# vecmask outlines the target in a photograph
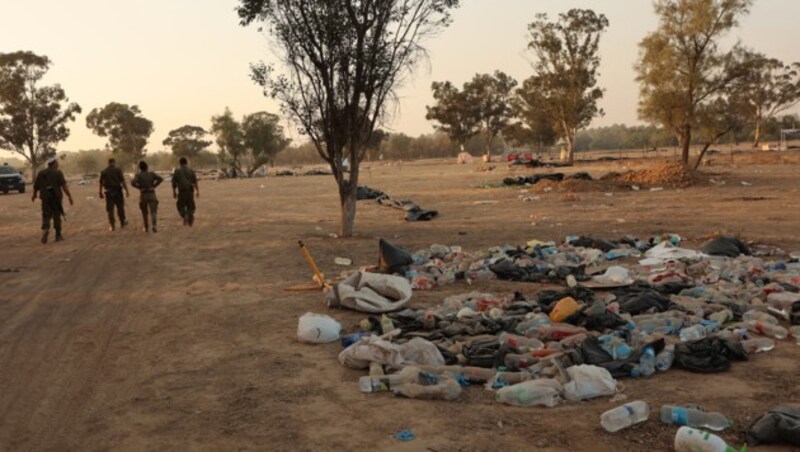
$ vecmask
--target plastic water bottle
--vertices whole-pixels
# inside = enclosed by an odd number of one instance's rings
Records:
[[[382,333],[384,335],[389,333],[395,330],[395,327],[393,322],[388,316],[384,314],[381,318],[380,322]]]
[[[498,390],[495,395],[497,401],[505,404],[519,406],[534,406],[538,405],[550,407],[556,406],[560,400],[560,394],[563,390],[562,386],[556,379],[536,379],[505,387]]]
[[[706,412],[691,408],[663,405],[660,411],[660,417],[663,423],[678,425],[683,425],[698,428],[704,428],[716,431],[722,431],[729,427],[731,423],[723,414],[714,412]]]
[[[507,368],[512,369],[526,369],[530,367],[539,362],[539,359],[529,354],[513,354],[509,353],[504,358],[504,364]]]
[[[773,316],[765,312],[753,309],[748,311],[743,314],[742,319],[743,322],[754,321],[759,321],[772,324],[777,325],[779,324],[779,320]]]
[[[650,407],[645,401],[635,401],[604,412],[601,416],[601,425],[607,431],[613,433],[639,423],[646,421],[650,415]]]
[[[689,427],[684,426],[678,429],[675,439],[674,448],[676,452],[738,452],[735,448],[730,447],[723,439],[716,435]]]
[[[742,341],[741,344],[746,352],[749,354],[773,350],[775,346],[775,341],[769,338],[760,337],[762,338],[755,338]]]
[[[790,328],[790,332],[791,336],[795,338],[797,340],[797,344],[800,345],[800,325],[796,326],[794,326]]]
[[[611,334],[610,334],[599,337],[599,342],[601,346],[606,352],[610,354],[613,360],[626,359],[631,355],[633,351],[629,345],[621,338]]]
[[[646,347],[641,356],[638,365],[634,366],[631,372],[631,376],[636,378],[641,377],[649,378],[655,371],[656,358],[654,350],[652,347]]]
[[[387,391],[393,386],[409,383],[417,381],[420,371],[419,367],[409,366],[404,368],[396,374],[380,376],[362,376],[359,380],[359,385],[361,392],[367,393]]]
[[[543,348],[544,346],[543,342],[538,339],[515,335],[504,332],[500,334],[499,339],[500,344],[504,345],[521,353]]]
[[[666,346],[656,357],[656,362],[655,366],[657,370],[662,372],[667,370],[671,367],[674,360],[674,352],[675,346],[671,344]]]
[[[733,319],[733,313],[729,309],[725,309],[710,315],[708,319],[716,322],[720,325],[723,325],[729,321]]]
[[[783,339],[787,338],[789,333],[787,329],[779,325],[760,321],[752,320],[745,323],[748,330],[777,339]]]
[[[688,342],[698,340],[706,337],[707,333],[706,328],[702,325],[697,324],[691,327],[685,328],[680,331],[680,338],[682,342]]]

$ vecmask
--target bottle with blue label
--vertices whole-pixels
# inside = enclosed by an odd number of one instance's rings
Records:
[[[631,370],[631,376],[635,378],[641,377],[648,378],[655,372],[656,356],[653,347],[646,347],[643,352],[637,365]]]
[[[703,428],[715,431],[722,431],[731,426],[732,424],[723,414],[714,412],[706,412],[692,408],[665,405],[661,407],[660,416],[662,422],[669,424],[686,426],[698,428]]]

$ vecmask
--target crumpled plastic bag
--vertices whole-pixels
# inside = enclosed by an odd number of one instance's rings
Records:
[[[376,336],[366,336],[342,351],[339,356],[340,363],[348,367],[358,369],[368,369],[371,361],[396,369],[411,365],[424,366],[445,366],[445,360],[436,345],[422,338],[414,338],[405,344],[396,344]]]
[[[326,296],[328,307],[344,307],[363,312],[376,314],[396,311],[401,309],[410,301],[412,294],[411,284],[406,278],[398,276],[364,272],[358,272],[350,276],[335,286]]]
[[[578,365],[567,368],[566,370],[572,380],[564,385],[565,399],[573,401],[578,401],[603,396],[612,395],[616,393],[617,383],[608,371],[604,368],[592,365]]]
[[[749,248],[738,238],[726,236],[721,236],[710,240],[701,245],[700,250],[701,251],[706,254],[716,256],[723,256],[733,258],[737,257],[740,255],[751,255]]]
[[[566,297],[557,302],[550,313],[550,317],[553,323],[561,323],[581,309],[581,306],[571,297]]]
[[[297,337],[302,342],[317,344],[332,342],[338,340],[341,332],[341,324],[332,318],[326,315],[315,314],[309,312],[300,317],[298,324]]]
[[[431,373],[424,372],[420,372],[417,377],[417,381],[394,386],[390,389],[393,394],[410,398],[427,399],[454,400],[458,398],[462,392],[462,388],[458,381],[449,374],[435,375]]]
[[[535,379],[501,388],[496,392],[495,396],[496,400],[507,405],[520,406],[537,406],[555,407],[561,400],[561,393],[563,389],[562,385],[556,379]]]
[[[754,422],[749,428],[746,435],[747,441],[749,445],[754,446],[761,444],[786,444],[796,446],[800,446],[800,407],[779,407],[769,411]]]
[[[413,263],[413,257],[410,252],[402,248],[397,247],[381,239],[379,242],[379,262],[378,266],[380,270],[386,273],[402,273],[406,267]]]

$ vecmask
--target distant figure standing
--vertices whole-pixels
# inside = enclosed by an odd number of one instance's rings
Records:
[[[163,182],[163,178],[153,172],[148,170],[148,164],[144,161],[139,162],[139,171],[131,182],[132,186],[140,190],[140,201],[139,205],[143,216],[144,232],[150,231],[150,222],[147,220],[149,215],[152,222],[152,232],[157,233],[157,214],[158,200],[156,196],[155,189]]]
[[[192,226],[194,221],[195,203],[195,196],[199,198],[199,187],[197,178],[193,170],[188,166],[188,162],[185,157],[181,157],[179,161],[180,167],[175,169],[172,176],[172,184],[173,196],[177,201],[177,208],[180,215],[182,217],[184,226]]]
[[[46,244],[48,240],[51,219],[55,230],[55,240],[59,241],[63,240],[61,218],[64,213],[62,204],[63,194],[67,195],[70,205],[73,205],[73,199],[66,182],[64,175],[58,168],[59,164],[56,157],[52,157],[47,162],[47,168],[38,174],[34,183],[34,188],[32,198],[32,202],[36,200],[38,193],[41,200],[42,222],[42,231],[41,243]]]
[[[114,212],[115,206],[119,218],[121,227],[125,228],[128,223],[126,219],[125,208],[125,197],[130,197],[128,187],[122,170],[116,166],[116,162],[114,158],[108,159],[108,167],[101,172],[99,183],[99,197],[106,200],[106,208],[111,231],[115,231],[115,217]],[[123,188],[126,196],[123,198]]]

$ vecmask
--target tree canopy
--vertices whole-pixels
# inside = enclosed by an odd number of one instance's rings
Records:
[[[39,166],[56,153],[56,146],[69,137],[70,131],[66,124],[75,119],[75,115],[82,111],[77,103],[69,103],[64,90],[57,84],[49,86],[38,86],[51,64],[49,58],[25,51],[10,53],[0,53],[0,149],[8,150],[24,157],[30,164],[34,177]]]
[[[436,82],[432,83],[433,97],[435,102],[434,106],[426,106],[427,111],[426,119],[436,121],[435,128],[448,135],[450,139],[459,144],[462,149],[466,141],[479,133],[481,124],[476,105],[472,104],[465,90],[459,90],[450,81]]]
[[[532,51],[535,59],[533,63],[534,75],[523,84],[528,96],[535,97],[539,112],[553,121],[553,129],[565,141],[569,162],[574,161],[575,139],[578,130],[588,126],[593,118],[604,113],[598,106],[598,102],[603,96],[603,90],[597,86],[598,69],[600,64],[599,47],[600,37],[609,24],[605,15],[584,9],[572,9],[559,15],[557,21],[549,21],[547,14],[537,14],[534,22],[529,25],[530,39],[529,47]]]
[[[215,135],[216,142],[220,150],[219,159],[241,174],[250,176],[263,165],[274,162],[275,156],[292,142],[284,136],[284,130],[277,115],[265,112],[258,112],[244,116],[241,122],[236,120],[227,108],[223,114],[212,118],[211,133]]]
[[[186,125],[170,131],[166,139],[163,140],[162,144],[171,148],[174,155],[181,157],[194,157],[213,143],[209,140],[205,139],[207,133],[202,127],[190,125]]]
[[[130,155],[137,159],[142,158],[146,153],[147,142],[153,131],[153,123],[142,115],[137,105],[130,106],[126,104],[112,102],[103,107],[93,109],[86,118],[87,127],[97,135],[103,137],[108,137],[107,147],[114,152],[122,152]]]
[[[459,5],[458,0],[239,0],[238,12],[243,26],[261,22],[273,38],[273,51],[280,55],[283,72],[263,63],[252,65],[253,80],[263,87],[265,94],[280,102],[284,113],[299,126],[299,131],[310,138],[320,155],[329,165],[337,182],[342,214],[342,236],[352,236],[356,207],[356,195],[360,163],[368,150],[374,130],[386,122],[395,97],[394,90],[426,55],[420,42],[451,22],[449,11]]]

